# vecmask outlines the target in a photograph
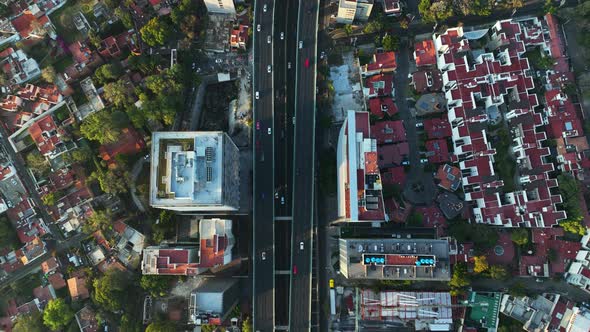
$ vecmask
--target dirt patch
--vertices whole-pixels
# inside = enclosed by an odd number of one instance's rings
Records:
[[[212,84],[207,87],[204,100],[202,117],[199,130],[208,131],[222,131],[227,132],[229,127],[229,107],[231,100],[236,99],[237,95],[236,82],[224,82],[222,83]]]

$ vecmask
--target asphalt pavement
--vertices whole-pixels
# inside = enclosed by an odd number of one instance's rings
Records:
[[[314,168],[315,158],[315,103],[316,81],[317,49],[317,29],[319,10],[319,0],[301,2],[298,13],[298,48],[295,79],[296,79],[295,122],[295,146],[294,159],[295,173],[293,179],[293,203],[292,242],[291,259],[293,263],[290,293],[290,331],[309,331],[311,327],[311,290],[312,268],[312,228],[314,212],[314,184],[315,172]]]
[[[274,114],[273,67],[273,47],[272,43],[274,6],[274,0],[255,1],[254,15],[253,48],[254,46],[253,93],[254,132],[253,136],[254,146],[253,173],[254,178],[253,215],[253,293],[254,297],[253,314],[253,321],[254,329],[258,331],[274,331],[274,325],[274,196],[274,146],[273,137],[275,133],[273,119]]]

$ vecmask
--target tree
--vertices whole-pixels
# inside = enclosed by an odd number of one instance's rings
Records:
[[[61,197],[62,196],[60,192],[59,191],[55,191],[47,194],[41,197],[41,199],[46,206],[51,207],[55,206],[57,202]]]
[[[214,332],[217,326],[208,324],[204,324],[202,325],[201,326],[201,331],[204,332]]]
[[[559,222],[559,225],[562,226],[565,231],[574,234],[582,236],[586,235],[587,229],[583,224],[583,217],[579,216],[581,217],[571,218],[570,218],[564,221]]]
[[[474,272],[479,274],[480,273],[485,272],[489,267],[487,260],[485,256],[481,255],[482,256],[475,256],[474,259]]]
[[[171,31],[171,27],[161,19],[154,17],[144,26],[140,30],[142,38],[148,45],[153,46],[163,45],[169,37]]]
[[[64,155],[64,159],[68,162],[73,163],[83,163],[88,161],[92,158],[93,154],[93,153],[90,148],[86,147],[88,146],[83,145],[76,149],[72,151],[71,151]]]
[[[147,291],[154,297],[160,297],[165,295],[170,288],[170,283],[172,280],[172,276],[160,275],[143,275],[140,280],[140,285],[143,289]]]
[[[50,83],[54,83],[54,82],[56,78],[56,72],[53,66],[48,66],[42,69],[42,77],[46,82]]]
[[[130,180],[130,175],[128,171],[120,169],[109,169],[106,171],[98,167],[97,171],[93,172],[90,177],[91,180],[96,180],[98,181],[102,191],[109,194],[119,194],[128,192],[128,187]]]
[[[368,22],[366,26],[364,27],[363,32],[368,34],[381,31],[382,29],[381,21],[380,23],[378,20],[375,20]]]
[[[250,317],[247,317],[242,323],[242,332],[252,332],[252,323]]]
[[[93,295],[93,299],[96,303],[98,305],[108,311],[114,312],[123,308],[128,295],[129,280],[126,273],[117,269],[111,268],[101,277],[94,280],[93,285],[94,290]]]
[[[159,321],[161,322],[153,322],[148,325],[145,331],[146,332],[172,332],[176,331],[176,328],[173,322],[169,321],[163,322]]]
[[[17,239],[18,239],[16,232],[11,222],[4,216],[0,216],[0,247],[4,248],[8,247],[13,249],[18,247],[19,243]]]
[[[441,21],[445,20],[453,15],[452,7],[450,1],[446,0],[436,1],[438,2],[431,3],[431,0],[421,0],[418,6],[419,11],[422,18],[425,22],[430,22]]]
[[[518,228],[511,233],[511,240],[515,243],[520,246],[524,246],[528,244],[529,240],[529,234],[527,229],[523,228]]]
[[[29,314],[24,314],[18,315],[17,319],[13,328],[12,327],[12,331],[17,332],[41,332],[46,331],[46,327],[43,324],[41,313],[37,311],[33,311]]]
[[[471,224],[464,221],[452,221],[448,229],[448,233],[460,242],[470,242],[474,243],[475,247],[480,250],[484,250],[492,247],[496,244],[499,237],[497,231],[487,225],[477,224]]]
[[[199,21],[197,16],[195,15],[187,15],[183,20],[180,26],[180,30],[186,37],[187,38],[191,40],[195,38],[195,28],[198,24]]]
[[[182,85],[172,77],[172,71],[166,71],[160,74],[149,76],[145,80],[146,87],[156,95],[161,96],[175,94],[179,93],[182,89]]]
[[[110,112],[105,110],[93,113],[84,120],[80,127],[80,132],[86,139],[97,141],[101,144],[113,143],[117,141],[121,132],[115,125],[111,119]]]
[[[95,210],[93,214],[87,219],[83,226],[84,233],[91,233],[97,230],[105,231],[112,227],[112,221],[113,217],[110,210]]]
[[[26,162],[29,168],[38,176],[43,176],[47,174],[50,170],[50,166],[44,156],[42,156],[38,150],[32,150],[26,157]]]
[[[407,224],[410,226],[415,226],[419,227],[423,226],[423,216],[422,214],[415,211],[408,217]]]
[[[562,196],[563,202],[563,206],[567,214],[570,219],[575,219],[582,216],[582,210],[580,206],[580,190],[579,185],[577,181],[573,176],[566,174],[560,174],[557,178],[559,185],[559,190]]]
[[[526,289],[523,283],[519,281],[519,282],[514,283],[512,286],[511,285],[508,291],[509,294],[516,297],[526,296]]]
[[[104,86],[104,97],[115,105],[119,107],[127,105],[133,103],[132,93],[125,82],[121,80],[117,80],[119,81],[109,83]]]
[[[132,16],[127,9],[123,9],[122,7],[117,7],[114,11],[114,13],[121,21],[125,27],[125,28],[130,29],[134,28],[134,24]]]
[[[555,4],[554,0],[546,0],[544,4],[543,9],[544,13],[553,14],[554,14],[557,12],[557,8],[555,5]]]
[[[453,291],[454,290],[455,294],[461,294],[466,287],[470,285],[470,281],[467,272],[467,266],[463,263],[459,263],[454,266],[452,277],[449,283],[449,285]]]
[[[344,31],[346,34],[347,35],[351,35],[353,32],[353,28],[351,24],[346,24],[344,27]]]
[[[88,38],[90,42],[94,47],[99,48],[101,45],[101,41],[102,41],[100,37],[94,30],[90,30],[88,33]]]
[[[113,81],[122,75],[122,68],[119,62],[115,60],[115,62],[107,64],[102,65],[96,69],[94,74],[96,79],[100,84],[104,84]]]
[[[68,325],[74,317],[74,313],[70,306],[62,298],[59,298],[49,301],[43,313],[43,323],[53,330],[59,330]]]
[[[504,267],[499,265],[491,265],[489,269],[489,273],[491,278],[495,279],[500,280],[506,279],[508,277],[508,273]]]
[[[397,51],[399,48],[399,37],[386,34],[383,38],[382,42],[383,48],[386,51]]]

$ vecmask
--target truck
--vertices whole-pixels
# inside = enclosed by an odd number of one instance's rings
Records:
[[[334,288],[331,288],[330,291],[330,312],[332,316],[335,316],[336,314],[336,293]]]

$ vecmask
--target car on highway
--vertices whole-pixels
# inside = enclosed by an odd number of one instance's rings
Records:
[[[258,99],[259,99],[259,91],[256,91],[255,94],[255,98]]]
[[[428,159],[426,158],[421,158],[420,161],[420,163],[424,164],[428,163]]]
[[[280,35],[280,39],[283,40],[284,40],[284,32],[281,32]]]
[[[256,129],[259,130],[260,130],[260,121],[257,121],[256,124]]]
[[[267,4],[264,4],[263,8],[263,12],[267,12]]]
[[[297,267],[295,264],[293,267],[293,274],[295,274],[296,276],[297,272]]]
[[[271,35],[267,36],[267,43],[270,44],[271,44],[271,36],[269,36]]]
[[[261,255],[261,259],[264,260],[266,260],[266,252],[263,251]]]
[[[288,69],[291,69],[292,65],[291,66],[291,62],[288,62]]]
[[[299,49],[302,49],[303,47],[303,41],[299,41]]]
[[[285,199],[283,195],[281,198],[281,205],[285,205]]]
[[[221,59],[217,59],[216,58],[215,63],[220,64],[222,63],[222,60]]]
[[[272,69],[271,65],[268,65],[267,68],[267,72],[270,73],[271,73]]]
[[[304,243],[302,240],[299,245],[300,250],[304,250]]]
[[[257,26],[257,32],[260,32],[261,30],[261,26],[259,23]]]
[[[305,67],[308,68],[310,63],[309,58],[306,58],[305,63]]]
[[[271,135],[272,131],[270,127],[267,129],[268,136],[269,135]]]

